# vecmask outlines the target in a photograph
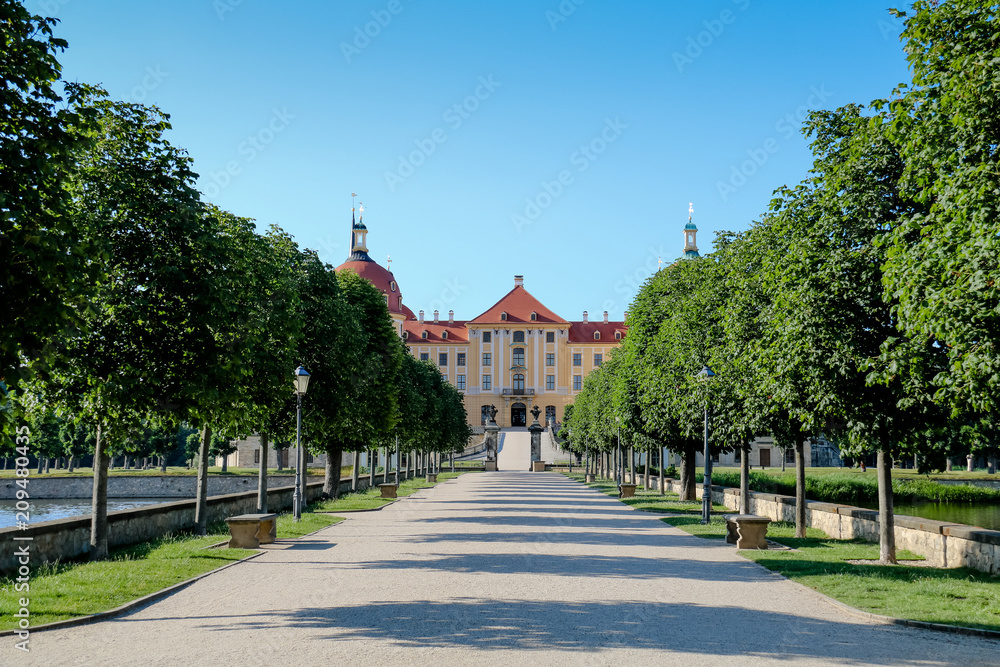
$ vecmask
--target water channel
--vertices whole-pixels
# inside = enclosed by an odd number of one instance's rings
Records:
[[[975,526],[992,530],[1000,530],[1000,504],[942,503],[927,502],[923,503],[905,503],[895,502],[894,507],[894,514],[920,517],[935,520]],[[858,505],[872,509],[878,509],[877,503],[858,503]]]
[[[68,498],[66,499],[30,499],[30,512],[29,523],[34,524],[59,519],[89,515],[91,511],[91,498]],[[161,503],[176,502],[179,498],[108,498],[108,511],[136,508],[142,506]],[[0,500],[0,528],[14,527],[18,520],[15,500]]]

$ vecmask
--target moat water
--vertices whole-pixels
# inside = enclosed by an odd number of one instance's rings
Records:
[[[928,503],[894,503],[894,513],[898,515],[905,515],[980,527],[993,530],[1000,530],[1000,504],[941,503],[926,502]],[[877,509],[877,503],[863,505],[871,509]]]
[[[34,524],[59,519],[89,515],[91,511],[91,500],[87,498],[70,498],[66,499],[30,499],[29,523]],[[108,500],[108,511],[128,509],[149,505],[177,501],[177,498],[113,498]],[[16,526],[19,519],[24,519],[17,516],[16,500],[0,500],[0,528],[4,528]]]

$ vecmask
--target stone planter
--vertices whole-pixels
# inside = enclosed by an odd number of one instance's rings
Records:
[[[619,498],[627,498],[634,497],[637,486],[636,484],[621,484],[619,488],[620,490]]]
[[[594,475],[589,473],[588,472],[585,476],[585,482],[588,483],[593,483],[594,481]]]
[[[493,472],[497,471],[497,465],[496,461],[486,461],[485,464],[484,470],[488,472]]]
[[[397,498],[397,485],[393,483],[387,483],[378,485],[381,493],[381,498],[386,498],[393,499]]]
[[[427,473],[426,476],[426,482],[429,483],[437,483],[437,473]]]
[[[545,462],[539,460],[532,462],[532,472],[545,472]]]

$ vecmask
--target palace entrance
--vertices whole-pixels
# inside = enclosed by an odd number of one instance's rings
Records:
[[[511,426],[515,427],[520,426],[526,426],[526,407],[524,403],[516,402],[511,405]]]

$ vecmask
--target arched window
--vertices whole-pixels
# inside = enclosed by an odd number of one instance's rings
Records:
[[[501,312],[500,318],[502,321],[506,321],[507,319],[507,313],[505,312]]]
[[[530,320],[532,321],[536,321],[537,319],[537,313],[533,311],[530,315]]]
[[[398,296],[397,299],[397,309],[401,310],[402,308],[402,300],[401,296]]]
[[[447,339],[448,337],[448,332],[447,330],[442,332],[442,339]]]
[[[403,331],[402,334],[402,338],[405,340],[409,339],[408,338],[408,333],[407,331]]]
[[[512,355],[512,362],[513,366],[518,367],[525,367],[525,348],[513,348]]]
[[[523,374],[515,374],[513,377],[513,390],[516,392],[523,392],[525,387],[525,382]]]
[[[615,334],[615,339],[617,340],[621,340],[621,333],[620,331],[616,331]]]
[[[427,339],[428,337],[428,333],[425,329],[420,336],[424,339]]]
[[[594,340],[600,340],[601,336],[599,331],[595,331],[594,334]]]
[[[514,331],[512,341],[515,343],[525,343],[525,331]]]

